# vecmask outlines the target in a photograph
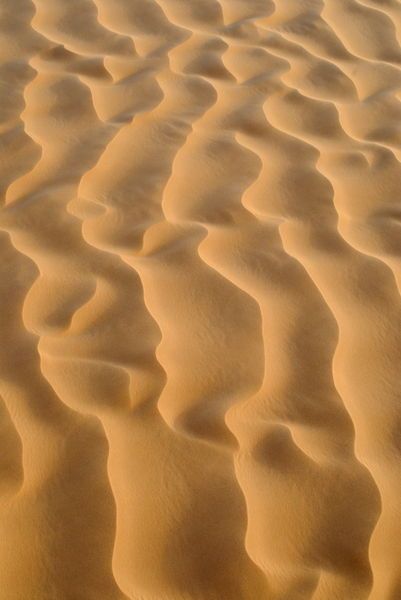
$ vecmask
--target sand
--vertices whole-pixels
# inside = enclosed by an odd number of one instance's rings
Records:
[[[400,326],[401,250],[401,0],[0,0],[0,143],[2,208],[0,212],[0,600],[401,600],[401,330]]]

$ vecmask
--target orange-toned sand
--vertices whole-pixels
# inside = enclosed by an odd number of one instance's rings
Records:
[[[0,0],[0,183],[3,199],[0,222],[0,600],[401,600],[401,0]]]

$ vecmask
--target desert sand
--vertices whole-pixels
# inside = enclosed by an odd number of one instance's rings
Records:
[[[0,0],[1,209],[0,214],[0,600],[401,600],[401,263],[401,0]]]

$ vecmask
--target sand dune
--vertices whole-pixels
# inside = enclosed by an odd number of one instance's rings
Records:
[[[401,445],[400,441],[401,291],[400,209],[401,169],[401,2],[394,0],[0,0],[1,139],[0,296],[0,600],[399,600],[401,596]]]

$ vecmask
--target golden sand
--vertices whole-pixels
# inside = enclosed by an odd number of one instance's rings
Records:
[[[401,0],[0,0],[0,185],[4,202],[0,215],[0,600],[401,600],[401,266]]]

